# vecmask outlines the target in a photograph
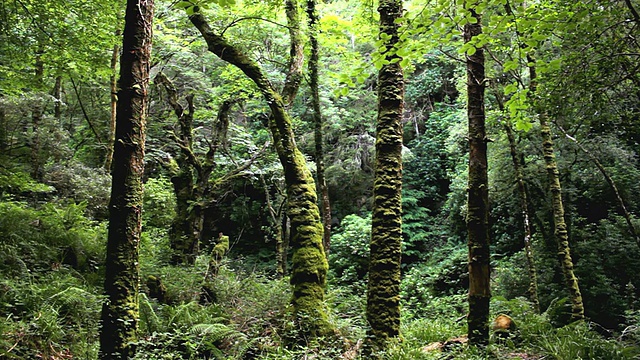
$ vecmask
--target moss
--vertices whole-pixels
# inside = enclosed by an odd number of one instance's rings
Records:
[[[576,321],[584,318],[584,307],[578,280],[574,272],[574,268],[568,240],[568,236],[562,197],[560,180],[554,153],[553,142],[551,136],[551,130],[544,117],[540,115],[541,132],[543,139],[543,152],[551,191],[554,223],[554,235],[557,245],[558,250],[557,254],[563,273],[567,290],[569,293],[572,305],[572,320]]]

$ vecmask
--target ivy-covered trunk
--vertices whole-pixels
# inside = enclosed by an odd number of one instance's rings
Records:
[[[558,168],[554,152],[554,146],[549,125],[546,120],[546,115],[542,110],[539,115],[539,121],[540,123],[544,158],[549,182],[549,188],[551,195],[554,224],[554,237],[556,241],[558,250],[557,254],[562,270],[566,285],[572,305],[572,315],[571,317],[573,321],[584,319],[584,306],[577,277],[575,275],[573,262],[571,255],[568,238],[568,234],[563,203],[561,186]],[[537,92],[537,75],[535,66],[529,66],[530,80],[530,96],[535,99]],[[534,57],[530,56],[526,59],[530,64],[535,64]]]
[[[489,317],[490,289],[490,260],[488,214],[487,140],[486,138],[484,100],[485,84],[484,54],[483,47],[475,49],[474,53],[467,52],[466,61],[468,98],[467,103],[469,139],[469,170],[467,211],[468,249],[469,291],[468,335],[470,344],[482,346],[488,344],[489,336],[488,321]],[[475,37],[482,34],[481,15],[472,7],[467,9],[476,22],[464,24],[464,40],[467,44]]]
[[[144,152],[149,74],[149,64],[152,38],[153,0],[128,0],[125,18],[125,27],[123,37],[123,52],[120,69],[115,143],[111,193],[106,268],[105,291],[108,299],[102,307],[100,338],[100,358],[105,359],[128,359],[135,354],[136,335],[138,318],[139,256],[139,245],[141,229],[141,215],[143,199],[142,178],[144,167]]]
[[[400,328],[400,292],[402,225],[401,189],[402,185],[402,126],[404,91],[404,79],[399,57],[396,53],[399,42],[398,25],[397,21],[402,15],[402,1],[396,0],[380,1],[378,9],[380,16],[380,38],[384,40],[385,51],[384,56],[390,62],[382,66],[378,75],[378,111],[376,135],[375,173],[373,190],[372,231],[370,246],[370,256],[366,314],[369,325],[365,347],[365,356],[373,358],[378,357],[376,353],[387,348],[389,340],[398,336]]]
[[[295,94],[296,83],[300,82],[301,74],[292,72],[291,68],[301,68],[301,60],[302,46],[291,46],[291,55],[297,58],[290,60],[290,70],[282,96],[277,92],[265,75],[259,65],[238,48],[219,35],[213,32],[202,14],[196,13],[188,18],[200,32],[208,45],[208,49],[222,59],[236,66],[255,83],[271,110],[269,128],[273,136],[279,159],[284,169],[289,214],[292,229],[290,245],[293,253],[292,257],[291,282],[293,289],[292,305],[298,325],[301,330],[299,336],[301,340],[306,338],[327,335],[331,330],[327,317],[324,304],[324,292],[328,267],[322,243],[323,230],[320,218],[314,181],[303,155],[296,146],[290,117],[286,107]],[[287,16],[290,20],[292,10],[297,11],[297,3],[287,0]],[[291,23],[289,29],[294,29]]]

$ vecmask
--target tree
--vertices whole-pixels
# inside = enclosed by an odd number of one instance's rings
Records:
[[[290,116],[286,109],[295,97],[302,75],[302,45],[299,30],[298,2],[289,0],[285,3],[291,44],[290,49],[289,68],[282,93],[278,92],[271,83],[258,63],[247,56],[239,47],[235,46],[224,37],[213,31],[204,16],[199,11],[189,16],[190,21],[199,30],[207,44],[209,50],[221,59],[230,63],[237,67],[255,83],[271,110],[268,126],[273,137],[275,147],[284,170],[287,196],[287,204],[292,230],[290,245],[292,249],[292,263],[290,283],[293,287],[292,305],[296,320],[302,330],[299,335],[301,340],[308,336],[314,337],[329,334],[330,328],[324,306],[324,292],[328,267],[322,243],[323,228],[320,219],[315,185],[303,155],[296,145]]]
[[[100,338],[100,355],[102,359],[127,359],[135,354],[136,335],[138,319],[139,251],[143,195],[142,180],[144,169],[145,131],[147,112],[147,105],[154,5],[153,0],[127,0],[120,71],[115,139],[114,150],[107,251],[105,291],[108,298],[102,307]]]
[[[490,297],[490,258],[488,214],[487,140],[485,126],[484,96],[485,86],[484,49],[475,45],[466,52],[467,90],[467,105],[469,136],[469,154],[467,215],[466,219],[468,235],[469,300],[468,330],[469,342],[475,345],[487,345],[489,340],[488,322]],[[466,10],[470,12],[471,20],[464,25],[464,43],[470,43],[482,34],[481,15],[476,10],[477,4],[467,5]]]
[[[402,174],[402,127],[404,92],[404,76],[397,51],[400,44],[398,19],[402,16],[402,0],[386,0],[379,3],[378,10],[380,17],[380,35],[384,48],[382,55],[385,61],[378,73],[378,112],[376,134],[375,174],[373,192],[372,231],[371,241],[366,315],[370,327],[367,332],[367,342],[365,350],[368,356],[375,356],[376,352],[385,349],[388,345],[389,340],[398,336],[400,328],[400,277],[402,234],[402,206],[401,202]]]
[[[322,214],[322,221],[324,230],[323,239],[323,243],[326,255],[330,250],[331,229],[331,207],[329,195],[329,191],[325,175],[325,167],[323,143],[323,120],[320,105],[320,100],[318,78],[319,56],[318,33],[319,20],[316,8],[316,4],[315,0],[307,0],[307,14],[309,22],[309,35],[311,46],[311,56],[308,64],[309,70],[310,85],[312,96],[315,149],[315,153],[317,180],[321,196]]]

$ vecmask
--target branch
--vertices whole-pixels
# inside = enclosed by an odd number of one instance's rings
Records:
[[[633,6],[631,2],[631,0],[625,0],[625,3],[629,9],[633,16],[635,21],[638,22],[640,22],[640,16],[636,10]]]
[[[172,106],[176,115],[180,119],[184,114],[184,108],[179,104],[178,100],[177,91],[174,84],[166,76],[163,72],[159,72],[155,77],[155,81],[159,84],[163,85],[167,93],[167,99],[168,103]],[[193,102],[192,104],[193,97],[191,94],[191,101],[187,100],[189,104],[190,111],[193,107]]]
[[[72,76],[70,74],[69,76],[75,93],[82,112],[85,119],[86,120],[99,143],[103,142],[100,136],[93,125],[87,113],[83,103],[80,97],[78,89],[74,80]]]
[[[590,158],[597,168],[602,174],[607,182],[611,187],[615,195],[619,205],[622,211],[630,231],[639,248],[640,246],[640,237],[633,224],[631,219],[631,215],[628,210],[622,197],[614,181],[610,176],[600,161],[591,152],[578,142],[576,138],[568,134],[556,121],[555,124],[562,133],[570,140],[576,144],[576,146]]]

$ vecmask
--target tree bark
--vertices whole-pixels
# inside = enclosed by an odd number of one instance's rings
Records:
[[[323,142],[323,120],[320,106],[319,85],[319,72],[318,68],[319,64],[318,23],[319,22],[315,0],[307,0],[307,13],[309,21],[309,35],[311,46],[311,55],[308,65],[309,69],[310,85],[312,96],[315,148],[315,153],[317,180],[321,199],[321,209],[322,221],[324,229],[323,244],[327,257],[330,250],[331,228],[331,209],[328,186],[326,181]]]
[[[127,4],[123,37],[123,54],[120,66],[120,72],[114,156],[107,250],[105,291],[108,298],[102,309],[100,337],[100,359],[127,359],[134,356],[136,348],[136,335],[138,320],[139,248],[143,195],[142,178],[144,170],[144,153],[149,75],[149,66],[152,36],[152,26],[154,5],[153,0],[128,0]]]
[[[554,222],[554,237],[556,241],[558,250],[557,255],[561,266],[572,305],[572,314],[571,318],[575,321],[584,319],[584,306],[579,285],[578,280],[574,272],[574,266],[569,245],[568,235],[562,196],[562,192],[558,169],[554,151],[554,146],[551,134],[551,130],[546,120],[546,115],[541,110],[538,115],[541,128],[541,132],[544,158],[547,172],[551,196]],[[535,66],[530,66],[529,69],[531,82],[529,86],[530,96],[535,98],[537,91],[537,76]],[[535,60],[530,56],[527,59],[528,63],[534,64]]]
[[[380,15],[380,34],[386,34],[384,44],[386,49],[383,54],[389,63],[382,66],[378,75],[378,111],[376,137],[375,172],[373,192],[372,228],[366,314],[369,325],[367,332],[365,351],[367,357],[376,358],[378,352],[387,348],[390,340],[399,336],[400,320],[400,279],[401,269],[402,215],[401,193],[402,183],[402,126],[404,91],[404,81],[400,58],[396,53],[399,37],[397,20],[402,16],[402,0],[386,0],[379,3],[378,11]]]
[[[268,105],[272,113],[269,123],[269,128],[274,138],[277,152],[284,171],[287,190],[289,214],[292,228],[291,247],[293,251],[291,281],[294,290],[292,302],[294,314],[301,330],[299,335],[301,339],[329,334],[330,328],[324,305],[324,292],[328,267],[322,243],[323,230],[320,218],[314,182],[303,155],[296,146],[290,118],[286,108],[295,93],[291,94],[290,87],[285,86],[282,97],[274,88],[258,64],[239,49],[231,44],[223,37],[213,32],[202,14],[196,13],[189,17],[194,26],[200,31],[208,46],[209,50],[223,60],[236,66],[255,83]],[[301,61],[292,61],[292,65],[301,67]]]
[[[488,325],[490,296],[490,258],[488,212],[487,143],[485,125],[484,95],[485,89],[484,48],[477,48],[473,55],[467,55],[466,65],[467,73],[467,87],[468,97],[467,104],[469,139],[469,168],[467,212],[468,247],[469,295],[468,335],[470,344],[481,346],[487,345],[489,341],[489,332]],[[468,10],[477,22],[464,24],[464,38],[465,44],[482,33],[481,15],[477,13],[473,4]]]

